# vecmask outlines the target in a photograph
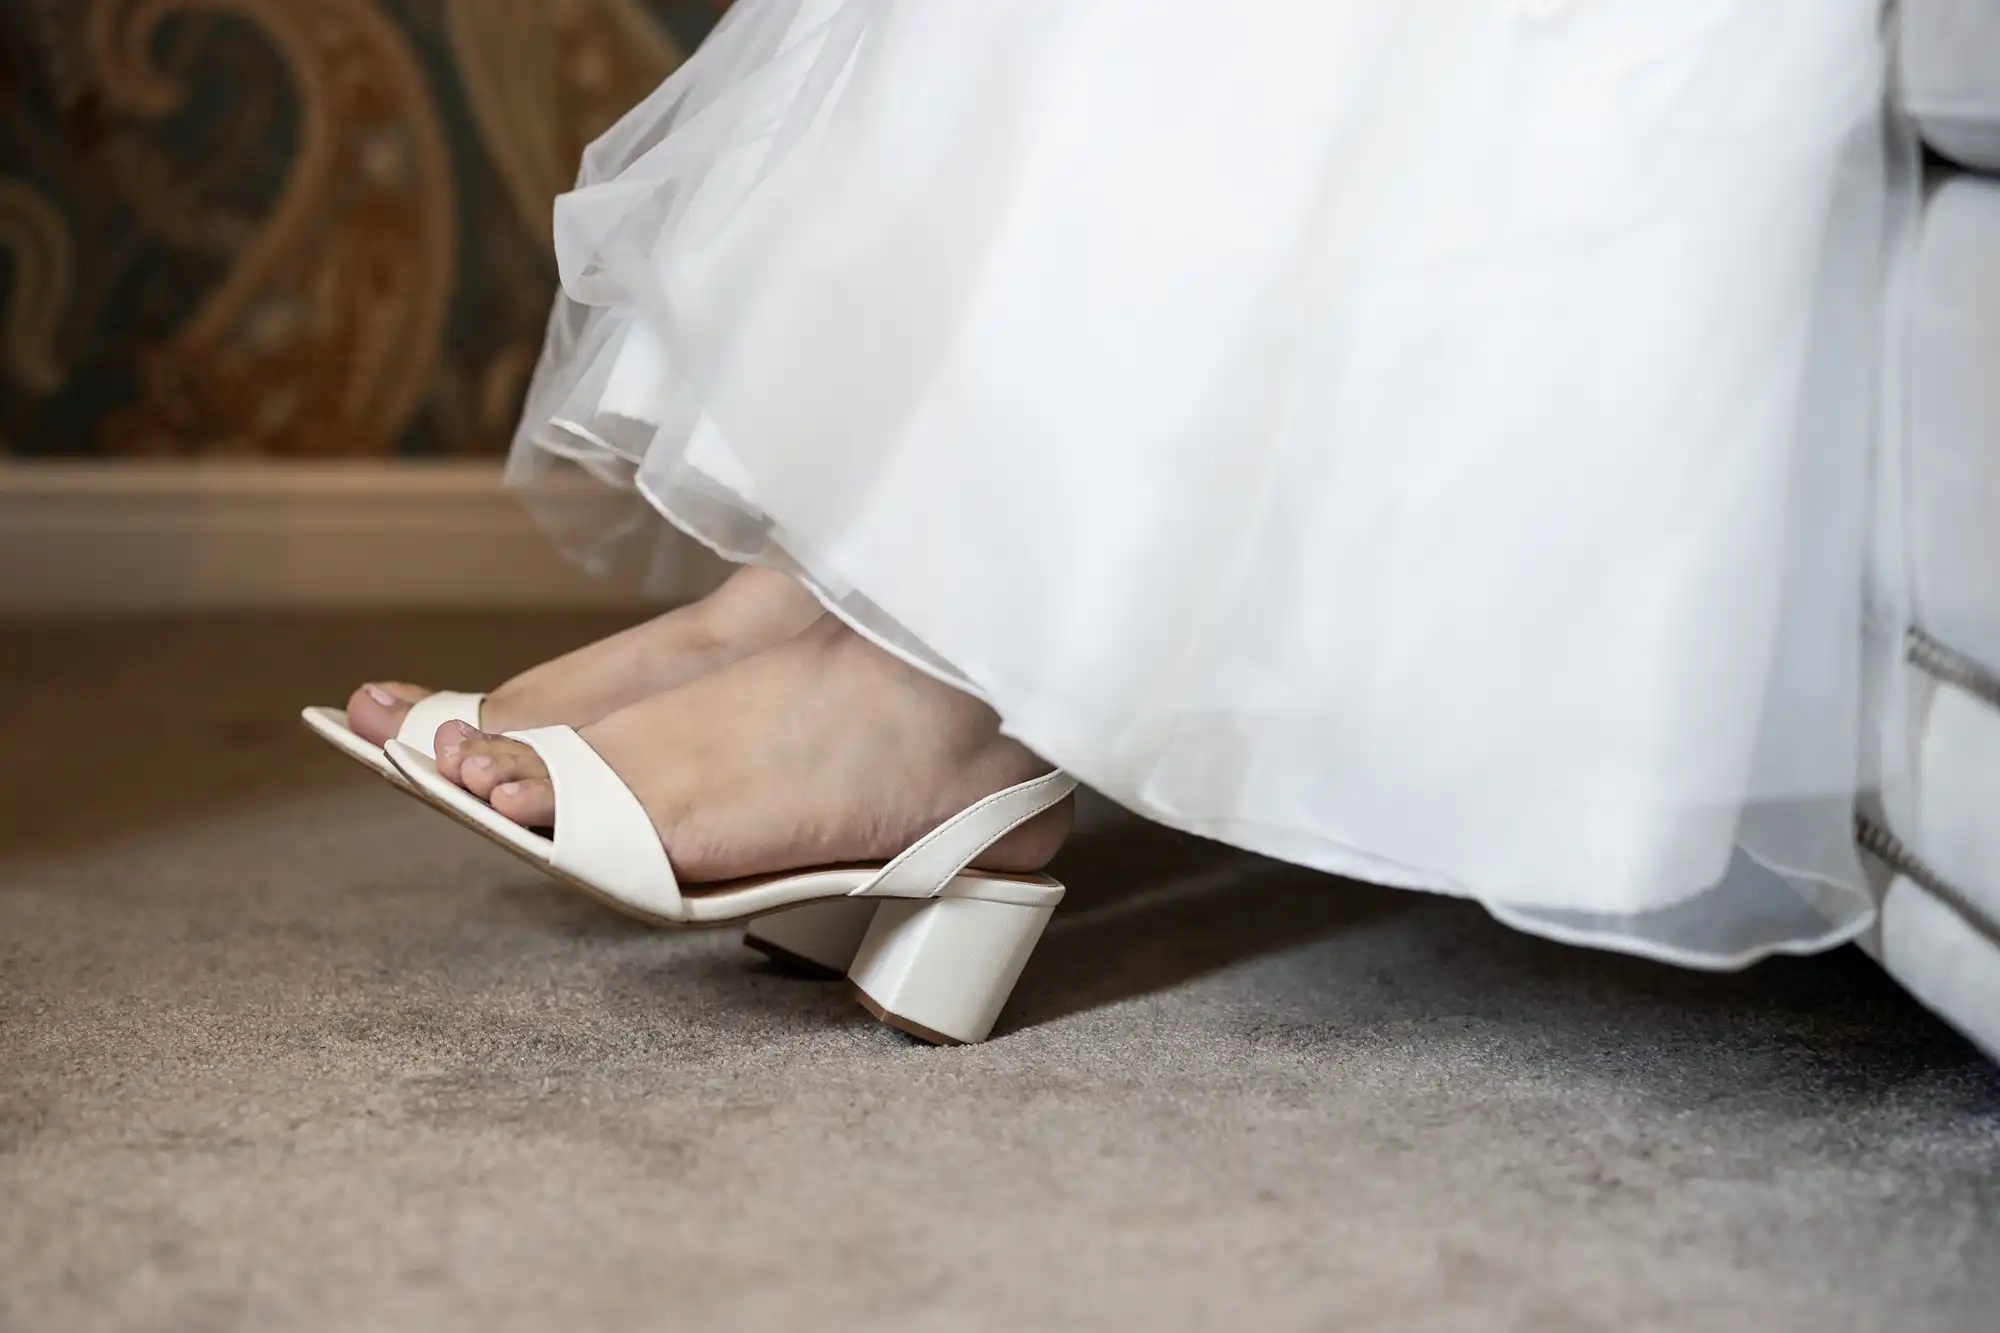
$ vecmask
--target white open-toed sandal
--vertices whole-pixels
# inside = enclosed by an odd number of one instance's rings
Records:
[[[743,942],[791,970],[808,975],[838,977],[846,974],[873,918],[874,904],[839,901],[813,904],[760,918],[747,926]],[[479,729],[485,694],[439,691],[412,704],[392,744],[399,744],[427,759],[434,759],[434,738],[439,727],[456,720]],[[300,714],[307,727],[342,752],[398,788],[416,794],[410,783],[382,749],[350,729],[344,709],[313,705]]]
[[[396,740],[385,751],[416,792],[450,815],[548,873],[641,919],[668,926],[720,925],[783,912],[811,935],[809,910],[840,912],[841,929],[850,928],[857,912],[868,919],[845,971],[859,1002],[880,1020],[926,1041],[942,1044],[973,1043],[986,1038],[1063,892],[1061,883],[1045,875],[1014,875],[965,868],[989,846],[1069,796],[1078,783],[1061,770],[991,795],[950,819],[885,865],[823,867],[682,890],[648,815],[623,781],[572,728],[551,727],[506,734],[538,752],[549,772],[557,808],[554,839],[517,825],[438,773],[431,756]]]

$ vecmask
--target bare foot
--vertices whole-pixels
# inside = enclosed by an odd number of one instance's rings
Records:
[[[795,638],[580,728],[583,737],[629,785],[651,817],[678,877],[694,884],[817,865],[888,860],[960,810],[989,794],[1048,772],[1049,765],[999,731],[999,718],[981,702],[925,675],[857,636],[829,615]],[[554,822],[554,793],[539,757],[526,746],[454,723],[439,733],[439,771],[521,825],[546,827]],[[1051,860],[1070,830],[1074,803],[1066,801],[994,844],[976,864],[1006,873],[1037,871]]]
[[[821,614],[816,599],[795,581],[778,572],[745,566],[709,596],[537,666],[499,686],[485,698],[481,721],[488,730],[503,731],[558,724],[578,726],[780,642],[808,626]],[[433,691],[401,682],[373,682],[357,689],[347,703],[347,723],[354,732],[378,746],[397,734],[410,706]]]

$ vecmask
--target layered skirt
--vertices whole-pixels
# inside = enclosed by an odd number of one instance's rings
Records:
[[[1854,803],[1900,757],[1871,704],[1870,643],[1901,631],[1900,592],[1880,578],[1883,434],[1894,427],[1893,253],[1914,183],[1885,103],[1894,26],[1879,0],[741,0],[693,60],[593,146],[555,217],[562,286],[511,464],[530,496],[551,472],[581,467],[643,499],[642,521],[566,524],[559,535],[586,556],[653,539],[669,521],[728,557],[791,571],[863,635],[993,705],[1008,732],[1119,802],[1161,822],[1331,873],[1473,898],[1518,927],[1705,967],[1833,946],[1866,927],[1871,906],[1851,835]]]

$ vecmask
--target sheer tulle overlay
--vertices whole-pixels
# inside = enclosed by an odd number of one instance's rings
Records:
[[[1520,928],[1704,967],[1831,946],[1864,929],[1872,909],[1852,843],[1852,808],[1898,747],[1864,725],[1866,628],[1901,629],[1893,593],[1863,605],[1890,403],[1881,370],[1905,171],[1885,102],[1889,36],[1878,0],[984,0],[742,0],[694,60],[594,146],[556,218],[563,286],[512,461],[519,482],[580,464],[730,557],[791,570],[864,634],[993,704],[1011,733],[1120,802],[1166,823],[1328,872],[1472,897]],[[659,531],[647,520],[566,526],[587,554]]]

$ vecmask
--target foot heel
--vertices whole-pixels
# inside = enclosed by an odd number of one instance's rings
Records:
[[[861,1004],[883,1022],[935,1044],[975,1043],[985,1039],[1011,993],[1054,908],[959,897],[944,898],[883,900],[850,968],[849,979]]]
[[[816,902],[758,918],[745,929],[744,945],[763,953],[782,966],[804,974],[832,978],[847,974],[879,905],[879,900],[842,898]]]

